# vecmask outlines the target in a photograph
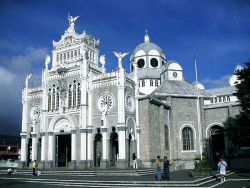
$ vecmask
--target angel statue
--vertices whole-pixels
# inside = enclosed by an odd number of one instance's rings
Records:
[[[80,17],[78,16],[75,17],[71,16],[70,15],[68,12],[68,18],[67,18],[69,21],[69,26],[68,31],[74,31],[74,24],[75,26],[74,22]]]
[[[105,59],[106,61],[105,55],[101,55],[100,58],[100,62],[102,66],[102,72],[105,73]]]
[[[51,59],[49,55],[46,55],[45,62],[45,66],[47,70],[48,68],[48,66],[51,60]]]
[[[124,53],[118,52],[120,53],[116,52],[115,53],[112,49],[112,51],[114,54],[118,59],[118,67],[121,68],[122,68],[122,58],[126,56],[129,52]]]
[[[26,76],[25,85],[27,89],[28,87],[28,82],[32,75],[32,73],[31,73],[27,75]]]

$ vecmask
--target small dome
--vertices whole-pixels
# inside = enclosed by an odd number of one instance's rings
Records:
[[[196,87],[200,89],[205,89],[204,85],[197,81],[194,81],[192,84]]]
[[[238,64],[235,68],[234,71],[235,72],[243,70],[243,67],[242,66]]]
[[[178,70],[182,71],[182,67],[181,66],[178,62],[172,60],[168,60],[170,61],[167,61],[167,66],[166,64],[167,69]]]

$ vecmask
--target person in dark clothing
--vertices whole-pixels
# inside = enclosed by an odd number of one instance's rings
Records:
[[[166,159],[168,158],[166,156],[164,157],[163,168],[163,179],[165,180],[167,180],[165,179],[170,180],[169,173],[170,161]]]
[[[137,158],[134,152],[132,156],[133,162],[133,169],[138,169],[137,160]]]

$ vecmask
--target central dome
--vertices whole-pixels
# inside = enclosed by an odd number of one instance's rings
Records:
[[[132,73],[134,69],[133,64],[136,63],[137,63],[138,69],[161,69],[162,65],[164,65],[166,62],[166,57],[164,53],[161,48],[157,45],[153,43],[150,42],[150,39],[146,29],[146,33],[144,37],[144,43],[139,44],[134,50],[131,55],[130,58],[130,69]]]

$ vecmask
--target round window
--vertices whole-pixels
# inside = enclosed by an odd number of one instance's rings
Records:
[[[145,64],[145,63],[144,59],[139,59],[137,62],[138,68],[143,68]]]
[[[177,73],[175,72],[173,72],[173,77],[177,78],[175,77],[177,77]]]
[[[158,60],[156,58],[152,58],[150,61],[152,67],[157,67],[158,65]]]

